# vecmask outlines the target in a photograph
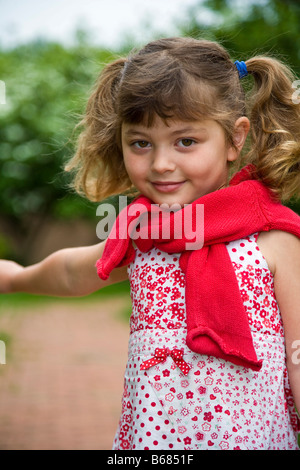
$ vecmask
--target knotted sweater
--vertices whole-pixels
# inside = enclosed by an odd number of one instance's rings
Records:
[[[178,210],[168,212],[168,217],[153,216],[155,204],[145,196],[140,196],[120,212],[106,242],[102,257],[96,264],[99,277],[105,281],[114,268],[129,264],[135,257],[134,242],[140,251],[147,252],[154,247],[168,253],[180,253],[180,266],[185,274],[186,286],[187,345],[191,350],[200,354],[211,355],[222,358],[235,364],[257,370],[261,369],[262,363],[256,356],[247,315],[241,297],[237,280],[225,243],[246,237],[253,233],[274,230],[282,230],[300,237],[300,217],[294,212],[280,203],[266,186],[254,178],[253,167],[247,166],[233,177],[229,186],[201,197],[190,204]],[[201,246],[191,250],[191,242],[198,240],[200,230],[203,235]],[[204,209],[204,218],[197,217],[199,205]],[[165,236],[165,224],[169,224],[169,237]],[[185,223],[185,230],[178,230]]]

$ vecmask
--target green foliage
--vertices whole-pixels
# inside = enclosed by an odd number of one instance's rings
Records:
[[[9,258],[12,256],[13,252],[13,248],[10,241],[8,237],[0,233],[0,259]]]
[[[69,187],[70,177],[64,170],[64,164],[73,155],[76,136],[74,130],[84,112],[87,100],[94,82],[102,67],[107,62],[113,60],[115,56],[109,51],[88,46],[84,35],[78,34],[78,43],[72,48],[66,48],[59,44],[39,41],[17,47],[11,50],[0,50],[0,80],[4,82],[6,89],[5,104],[0,104],[0,224],[2,236],[0,240],[0,257],[9,257],[25,264],[31,263],[29,246],[33,237],[41,230],[44,220],[54,218],[67,220],[77,218],[88,218],[95,221],[96,205],[72,192]]]
[[[300,5],[298,1],[290,0],[283,2],[279,0],[246,0],[242,2],[238,0],[206,0],[197,3],[190,11],[191,24],[183,29],[183,34],[198,37],[204,36],[219,41],[233,54],[235,59],[245,60],[255,54],[260,53],[272,54],[283,59],[294,69],[296,73],[300,74],[299,50],[300,44],[299,28],[300,12]],[[212,14],[210,22],[205,21],[203,11],[208,11]]]
[[[8,51],[0,51],[0,78],[6,83],[6,104],[0,106],[0,194],[1,214],[14,219],[14,223],[21,228],[25,225],[30,217],[45,214],[63,215],[63,217],[74,217],[95,214],[94,207],[68,191],[68,179],[63,169],[65,160],[70,157],[73,150],[72,139],[74,127],[78,122],[83,111],[93,82],[103,63],[112,59],[111,54],[103,50],[96,50],[80,45],[72,49],[66,49],[59,44],[36,42]]]

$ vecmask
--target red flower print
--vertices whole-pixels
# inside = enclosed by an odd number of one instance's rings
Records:
[[[161,266],[157,268],[156,269],[155,271],[158,276],[162,276],[160,275],[163,274],[164,270],[162,266]]]
[[[148,300],[154,301],[154,294],[150,292],[147,292],[146,297]]]
[[[201,369],[205,367],[205,362],[204,361],[200,361],[197,363],[197,367]]]
[[[243,302],[247,301],[248,299],[249,301],[249,296],[246,290],[245,289],[241,289],[240,291]]]
[[[260,314],[261,317],[264,318],[267,316],[267,313],[265,309],[261,309]]]
[[[192,442],[190,437],[187,437],[183,439],[185,445],[190,445],[191,443]]]
[[[199,387],[197,388],[199,389],[197,389],[200,395],[204,395],[205,394],[207,389],[205,388],[207,387],[201,386]]]
[[[173,295],[171,296],[171,300],[175,300],[182,297],[180,296],[182,295],[180,291],[178,290],[180,289],[174,288],[172,292],[173,292]]]
[[[171,406],[168,411],[168,414],[172,415],[174,413],[178,410],[176,409],[175,409]]]
[[[123,450],[130,449],[130,443],[128,439],[124,439],[122,440],[121,441],[121,447]]]
[[[213,418],[213,416],[211,412],[205,412],[204,415],[203,419],[205,420],[203,421],[207,421],[210,422]]]
[[[263,294],[263,290],[261,286],[256,286],[254,290],[254,294],[258,297],[262,295]]]
[[[181,415],[186,416],[187,416],[191,413],[190,412],[188,408],[182,408],[181,413]]]
[[[203,441],[204,439],[204,434],[200,432],[197,432],[195,436],[197,441]]]
[[[178,431],[180,434],[184,434],[187,430],[188,429],[184,426],[180,426],[178,427]]]
[[[125,414],[125,420],[127,423],[131,423],[132,419],[132,415],[131,414],[127,414],[126,416]]]
[[[262,325],[260,321],[255,321],[254,323],[254,327],[259,331],[260,329],[261,331]]]
[[[222,412],[223,407],[220,405],[216,405],[214,408],[216,412]]]

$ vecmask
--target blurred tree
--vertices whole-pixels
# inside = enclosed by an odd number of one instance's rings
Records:
[[[198,3],[190,9],[190,22],[188,26],[183,27],[183,34],[197,37],[202,36],[213,38],[221,43],[238,58],[246,59],[257,53],[267,53],[281,57],[300,75],[300,37],[299,32],[300,10],[300,4],[298,0],[246,0],[205,0]],[[208,16],[203,12],[210,12]]]
[[[300,37],[299,33],[300,15],[300,2],[295,0],[204,0],[189,9],[189,23],[182,26],[180,31],[183,35],[220,41],[230,53],[233,59],[244,60],[256,54],[267,54],[275,56],[284,61],[293,69],[297,76],[300,76]],[[287,204],[300,214],[300,201],[292,201]]]
[[[71,139],[74,127],[78,122],[84,109],[91,86],[103,63],[112,59],[112,54],[104,50],[94,49],[86,45],[85,36],[78,34],[78,44],[73,48],[67,50],[61,45],[39,41],[6,51],[0,51],[0,77],[6,84],[6,104],[0,105],[0,187],[1,227],[13,226],[15,231],[19,236],[21,251],[26,253],[26,241],[30,241],[45,218],[50,216],[67,218],[84,217],[95,217],[95,205],[71,193],[68,189],[68,176],[63,172],[64,161],[69,158],[73,149]],[[12,244],[2,242],[2,247]],[[11,249],[6,254],[11,255]]]

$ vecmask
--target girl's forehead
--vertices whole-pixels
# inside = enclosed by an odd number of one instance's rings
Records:
[[[138,134],[145,134],[149,133],[153,131],[161,131],[169,135],[186,134],[197,132],[208,132],[213,129],[214,129],[220,125],[217,122],[211,119],[195,120],[189,120],[171,119],[165,120],[156,115],[153,120],[151,127],[145,123],[133,123],[123,122],[122,127],[122,133],[125,137],[129,137]]]

